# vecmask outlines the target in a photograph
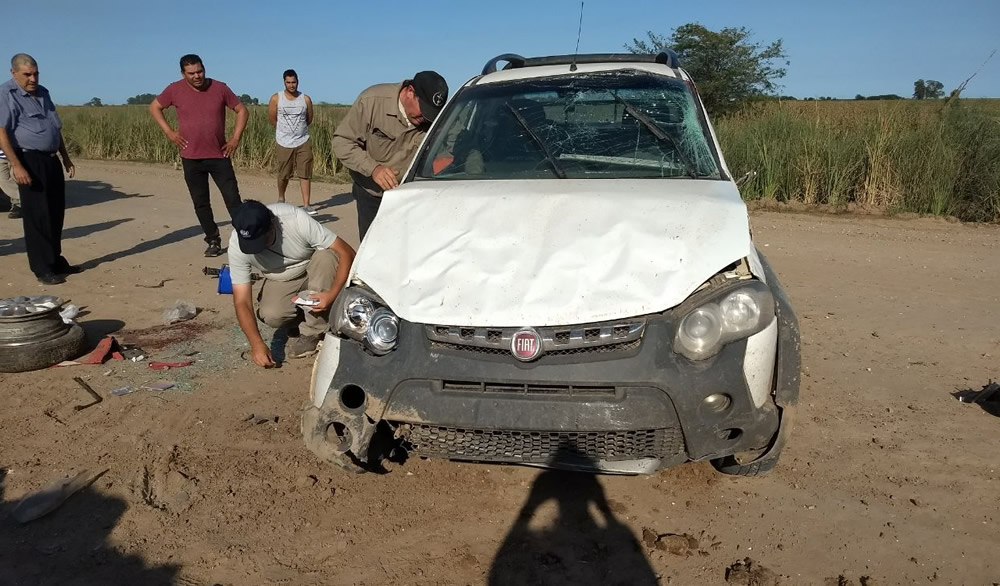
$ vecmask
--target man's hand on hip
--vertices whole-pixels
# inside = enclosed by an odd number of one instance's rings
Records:
[[[178,147],[182,151],[187,148],[188,144],[187,140],[182,136],[179,132],[170,130],[166,134],[168,139]]]
[[[398,182],[396,178],[396,172],[388,166],[382,165],[377,165],[372,174],[372,179],[384,190],[392,189],[398,186]]]
[[[238,148],[239,144],[239,139],[234,138],[229,141],[223,145],[222,150],[225,157],[229,158],[235,153]]]

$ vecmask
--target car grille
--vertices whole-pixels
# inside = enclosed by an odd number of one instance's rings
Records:
[[[644,319],[625,322],[615,322],[567,327],[544,327],[536,329],[541,338],[543,354],[559,356],[582,354],[623,352],[636,349],[640,346],[646,323]],[[438,326],[426,326],[426,333],[432,348],[457,350],[492,355],[511,355],[511,339],[521,328],[485,328]]]
[[[447,427],[420,424],[396,423],[402,429],[403,445],[409,452],[423,456],[465,460],[547,464],[558,463],[583,463],[599,461],[618,461],[644,459],[666,459],[684,452],[684,442],[680,430],[675,428],[615,431],[595,431],[573,432],[543,431],[491,430]]]
[[[542,384],[532,383],[502,383],[480,382],[443,381],[442,390],[446,392],[471,392],[506,393],[550,396],[554,395],[571,396],[607,396],[614,397],[616,393],[615,386]]]

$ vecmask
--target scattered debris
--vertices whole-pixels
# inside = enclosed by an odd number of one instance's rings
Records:
[[[154,391],[163,391],[168,390],[176,386],[176,382],[166,381],[158,381],[154,383],[148,383],[142,386],[143,389]]]
[[[82,365],[97,365],[102,364],[110,359],[124,360],[122,353],[122,348],[114,336],[107,335],[98,344],[96,348],[87,355],[77,360],[67,361],[61,362],[54,366],[60,367]]]
[[[189,320],[193,318],[197,315],[197,306],[182,300],[177,300],[174,305],[165,310],[162,316],[162,320],[165,325],[171,325],[180,322]]]
[[[89,470],[85,470],[72,477],[64,478],[49,484],[45,487],[22,498],[12,510],[12,515],[20,524],[25,524],[50,513],[63,504],[71,495],[88,486],[110,470],[106,469],[95,475]]]
[[[779,576],[769,569],[761,565],[751,558],[747,557],[734,563],[725,570],[725,579],[727,583],[739,586],[780,586],[782,582]]]
[[[90,403],[83,405],[78,405],[74,406],[74,411],[79,411],[103,402],[103,398],[88,385],[81,377],[75,377],[72,379],[76,382],[95,399]]]
[[[76,318],[80,311],[79,307],[75,305],[70,304],[63,307],[59,314],[65,324],[71,325],[75,323],[74,319]]]
[[[136,362],[144,360],[147,354],[143,349],[135,345],[121,345],[121,354],[123,358]]]
[[[132,393],[138,390],[131,386],[124,386],[119,388],[111,390],[110,394],[114,396],[124,396]]]
[[[977,404],[984,410],[996,416],[1000,416],[1000,384],[990,379],[987,384],[983,386],[981,390],[977,391],[970,389],[955,392],[951,395],[963,403]]]
[[[159,370],[167,370],[173,368],[182,368],[194,364],[194,360],[188,360],[184,361],[175,362],[153,361],[148,364],[150,369]]]
[[[65,425],[65,423],[54,413],[52,409],[43,409],[43,414],[50,418],[54,420],[61,425]]]
[[[158,284],[153,285],[149,285],[136,283],[134,287],[147,288],[160,288],[164,287],[165,283],[174,279],[169,278],[160,280]]]
[[[208,267],[204,267],[202,273],[207,276],[219,277],[223,269],[221,268]],[[257,281],[262,279],[261,275],[255,272],[251,272],[250,277],[251,281]]]

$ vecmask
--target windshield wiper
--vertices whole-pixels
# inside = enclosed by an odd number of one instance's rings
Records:
[[[630,114],[646,127],[657,139],[670,143],[677,153],[688,175],[693,178],[697,178],[697,173],[696,169],[680,147],[674,138],[663,130],[656,122],[615,93],[613,97],[624,106],[626,112]]]
[[[563,179],[567,178],[565,171],[559,164],[548,147],[540,137],[535,133],[521,114],[509,103],[509,102],[505,104],[515,118],[536,144],[540,147],[551,166],[553,171],[558,178]]]

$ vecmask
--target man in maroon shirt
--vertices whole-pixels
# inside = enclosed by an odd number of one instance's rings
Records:
[[[182,57],[180,63],[183,79],[170,84],[150,105],[150,113],[169,140],[179,147],[182,160],[185,180],[193,202],[195,212],[204,232],[208,247],[205,252],[205,257],[214,257],[222,254],[220,233],[211,208],[208,178],[210,174],[220,191],[231,218],[242,202],[230,157],[236,150],[249,116],[248,110],[225,83],[206,77],[202,60],[196,55],[190,54]],[[226,107],[234,110],[237,116],[234,132],[230,141],[225,140]],[[178,130],[174,131],[166,121],[163,110],[173,105],[177,110]]]

